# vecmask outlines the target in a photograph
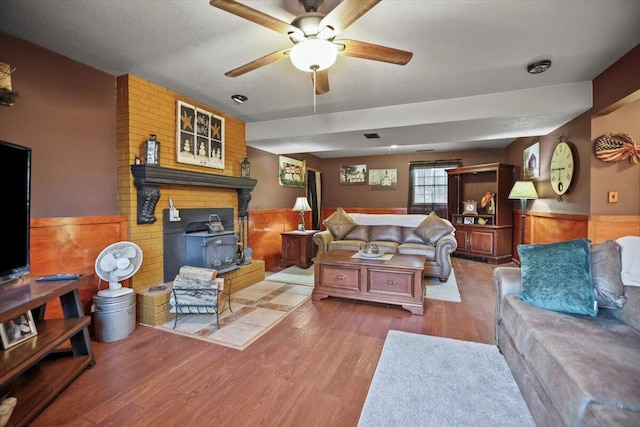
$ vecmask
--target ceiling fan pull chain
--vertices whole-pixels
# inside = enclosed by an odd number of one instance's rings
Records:
[[[316,102],[316,83],[317,71],[318,67],[316,66],[314,67],[312,67],[313,73],[313,101],[314,113],[315,115],[317,111]]]

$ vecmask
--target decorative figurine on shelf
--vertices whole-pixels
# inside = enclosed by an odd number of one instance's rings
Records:
[[[250,162],[249,162],[247,157],[245,157],[243,161],[241,163],[241,177],[245,178],[249,178],[250,176]]]
[[[487,209],[487,213],[493,215],[495,212],[495,196],[492,192],[487,192],[481,201],[481,208],[485,208]]]

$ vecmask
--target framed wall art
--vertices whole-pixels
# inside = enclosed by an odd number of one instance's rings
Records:
[[[177,101],[177,134],[176,138],[177,144],[177,162],[208,167],[218,169],[224,169],[225,161],[225,119],[221,117],[181,101]]]
[[[539,177],[540,150],[540,146],[539,142],[537,142],[530,146],[523,151],[523,179],[533,179]]]
[[[367,169],[366,165],[349,165],[347,166],[341,166],[340,169],[340,177],[339,177],[341,185],[366,184]]]
[[[283,156],[279,156],[279,185],[284,186],[291,187],[304,188],[306,180],[306,171],[305,160],[301,161]]]
[[[3,349],[7,349],[35,337],[37,334],[35,323],[30,310],[0,324],[0,337]]]
[[[397,169],[369,169],[369,190],[397,190]]]

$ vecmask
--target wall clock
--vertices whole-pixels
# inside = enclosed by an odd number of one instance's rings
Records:
[[[463,202],[463,214],[466,215],[477,215],[477,201],[472,200],[468,200]]]
[[[575,171],[575,156],[571,145],[561,137],[559,142],[554,149],[551,159],[550,168],[550,179],[551,185],[555,193],[559,196],[557,200],[562,201],[562,196],[570,190]]]

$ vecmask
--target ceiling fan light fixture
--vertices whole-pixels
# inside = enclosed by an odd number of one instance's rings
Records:
[[[295,45],[290,52],[290,59],[295,67],[302,71],[308,72],[325,70],[335,63],[337,56],[337,49],[335,45],[327,40],[317,39],[309,39]]]

